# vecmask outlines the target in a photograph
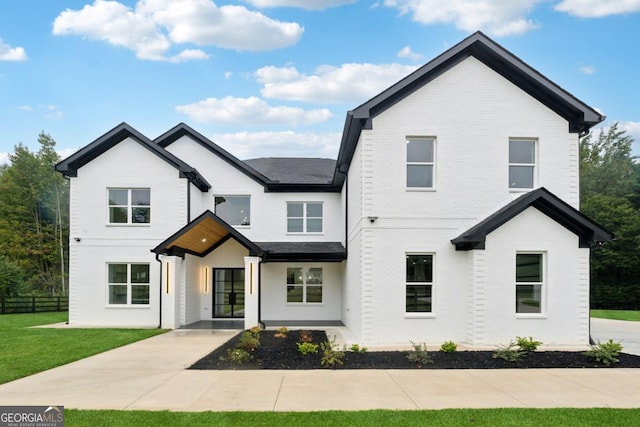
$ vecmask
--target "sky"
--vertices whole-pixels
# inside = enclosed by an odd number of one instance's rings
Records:
[[[125,121],[152,140],[182,121],[241,159],[260,157],[336,157],[346,113],[479,29],[570,93],[608,117],[598,129],[616,123],[636,140],[633,153],[640,156],[640,0],[241,0],[237,1],[207,0],[67,0],[0,0],[0,164],[5,163],[18,143],[37,151],[37,136],[44,131],[53,137],[63,158]]]

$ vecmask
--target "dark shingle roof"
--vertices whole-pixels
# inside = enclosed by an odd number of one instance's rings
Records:
[[[326,184],[332,181],[334,173],[336,161],[332,159],[318,158],[280,158],[270,157],[268,158],[260,158],[245,160],[244,163],[259,172],[273,181],[284,183],[315,184]]]

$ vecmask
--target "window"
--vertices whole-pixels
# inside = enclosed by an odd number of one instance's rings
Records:
[[[434,188],[435,144],[435,139],[422,138],[420,139],[408,139],[406,152],[407,172],[406,174],[407,178],[406,184],[408,188]]]
[[[432,313],[433,277],[433,255],[429,254],[410,254],[406,256],[406,312],[411,313],[415,312]]]
[[[108,189],[109,221],[110,224],[150,224],[150,189],[140,188],[142,189]]]
[[[108,303],[115,305],[149,305],[149,264],[109,263],[108,266]]]
[[[543,268],[543,254],[537,253],[521,253],[516,255],[516,313],[542,313]]]
[[[214,200],[215,206],[215,213],[218,216],[230,225],[235,226],[250,226],[250,196],[215,196]]]
[[[287,232],[292,233],[321,233],[323,230],[323,204],[320,202],[287,202]]]
[[[289,267],[287,270],[287,303],[322,303],[323,269],[318,267],[307,268],[297,267]]]
[[[513,139],[509,141],[509,188],[514,189],[531,189],[534,187],[535,175],[536,140],[515,140]]]

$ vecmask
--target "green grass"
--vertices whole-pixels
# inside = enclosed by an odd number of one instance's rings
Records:
[[[76,329],[28,328],[32,326],[67,321],[67,313],[37,313],[35,314],[12,314],[0,315],[0,384],[4,383],[74,361],[127,344],[165,332],[158,329]]]
[[[501,409],[458,409],[407,411],[379,410],[346,412],[342,411],[307,412],[201,412],[189,413],[177,412],[121,411],[65,410],[65,425],[98,427],[107,426],[183,426],[187,427],[210,426],[222,427],[229,426],[283,426],[313,425],[314,427],[357,426],[479,426],[515,426],[519,427],[560,426],[637,426],[640,418],[640,409],[613,409],[605,408],[583,409],[529,409],[503,408]]]
[[[635,321],[640,321],[640,310],[603,310],[595,309],[591,311],[591,316],[596,318],[600,318],[616,320]]]

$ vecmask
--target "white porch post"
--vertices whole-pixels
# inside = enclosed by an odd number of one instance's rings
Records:
[[[244,327],[247,329],[258,325],[258,315],[259,271],[259,264],[261,259],[258,257],[245,257],[245,302]]]
[[[176,329],[179,325],[180,280],[179,280],[182,261],[179,257],[169,256],[160,256],[162,268],[161,295],[162,302],[161,327],[167,329]]]

